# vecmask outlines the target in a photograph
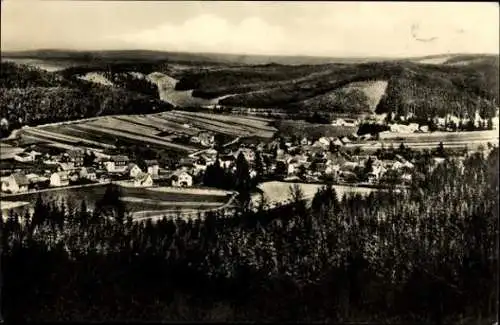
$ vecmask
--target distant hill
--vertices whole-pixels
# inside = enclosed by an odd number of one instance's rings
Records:
[[[58,60],[84,62],[113,60],[114,61],[161,61],[180,62],[221,64],[244,65],[278,64],[285,65],[302,65],[336,63],[356,63],[389,60],[393,60],[393,58],[372,57],[364,58],[328,57],[304,56],[284,56],[212,53],[169,52],[165,51],[139,50],[116,50],[94,51],[79,51],[48,49],[42,49],[42,50],[2,52],[2,57],[9,58],[51,60]]]
[[[476,110],[481,110],[481,114],[488,116],[498,107],[499,97],[499,64],[498,57],[479,57],[475,58],[461,58],[454,60],[447,58],[444,64],[426,64],[402,61],[375,62],[359,64],[333,64],[318,66],[302,66],[298,69],[289,72],[284,69],[271,68],[266,71],[249,74],[230,68],[207,72],[189,73],[181,79],[178,85],[186,89],[193,87],[193,95],[208,98],[226,95],[232,95],[220,101],[222,105],[239,107],[278,108],[293,111],[315,110],[332,112],[357,111],[365,111],[369,105],[369,99],[359,101],[359,96],[351,96],[351,100],[342,93],[354,84],[361,82],[383,81],[387,82],[387,88],[376,108],[376,112],[391,112],[401,115],[413,114],[423,118],[449,114],[470,116]],[[453,63],[465,61],[467,63],[458,65]]]
[[[17,60],[34,60],[39,63],[61,64],[64,68],[56,73],[35,75],[25,70],[20,77],[15,74],[1,82],[5,83],[39,79],[40,87],[48,87],[46,78],[56,78],[58,85],[77,89],[85,79],[93,83],[112,83],[109,87],[141,94],[151,98],[160,98],[165,102],[181,107],[222,105],[226,107],[254,108],[291,113],[311,113],[354,114],[372,112],[415,117],[427,120],[433,117],[449,114],[466,117],[475,116],[476,111],[486,118],[496,113],[499,101],[499,55],[473,54],[448,54],[399,59],[381,58],[332,58],[290,57],[201,53],[179,53],[155,51],[104,51],[82,52],[51,50],[41,50],[28,52],[2,53],[2,59]]]
[[[117,114],[126,114],[149,113],[169,109],[173,106],[158,99],[157,89],[153,88],[155,96],[130,90],[131,86],[135,85],[133,77],[117,79],[122,83],[123,87],[108,86],[75,78],[67,78],[64,74],[44,71],[31,67],[20,65],[10,62],[1,62],[0,85],[0,120],[6,120],[1,124],[0,137],[7,136],[11,130],[26,125],[33,125],[71,120],[104,115]]]

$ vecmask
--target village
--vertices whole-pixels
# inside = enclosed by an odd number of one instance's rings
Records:
[[[1,189],[3,194],[14,194],[38,191],[49,188],[62,188],[68,186],[80,186],[113,182],[125,187],[143,187],[162,186],[183,187],[204,186],[204,174],[208,167],[217,163],[224,170],[231,172],[236,171],[236,160],[241,153],[249,164],[250,179],[274,180],[309,183],[328,183],[376,186],[387,183],[404,185],[411,181],[414,163],[399,154],[394,154],[389,159],[356,150],[346,150],[349,143],[355,139],[355,135],[348,137],[293,138],[275,137],[267,141],[234,141],[228,146],[220,146],[216,149],[213,135],[204,132],[202,140],[205,149],[176,161],[173,165],[160,165],[159,160],[145,160],[135,161],[124,154],[108,154],[90,149],[70,150],[57,154],[43,153],[29,147],[13,156],[14,163],[2,167]],[[189,141],[199,141],[200,136],[195,136]],[[434,157],[435,162],[443,161],[441,157]]]

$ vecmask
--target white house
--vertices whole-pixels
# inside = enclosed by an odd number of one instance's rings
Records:
[[[141,171],[134,179],[134,186],[139,187],[148,187],[153,186],[153,180],[151,175],[147,173],[142,173]]]
[[[113,156],[103,162],[105,167],[108,172],[124,172],[126,171],[128,166],[129,158],[125,156],[117,155],[118,156]]]
[[[315,147],[320,147],[327,148],[330,144],[330,139],[326,137],[321,137],[312,145]]]
[[[327,175],[338,176],[338,175],[340,171],[340,165],[338,164],[326,164],[326,167],[324,173]]]
[[[50,177],[50,186],[57,187],[64,186],[68,186],[69,184],[69,177],[68,172],[64,171],[60,171],[53,173]]]
[[[75,169],[74,162],[70,161],[66,162],[59,162],[58,165],[58,170],[61,171],[70,171]]]
[[[2,191],[10,193],[15,193],[26,192],[28,189],[29,181],[27,177],[23,174],[17,173],[15,173],[10,175],[10,176],[3,179],[2,180],[2,185],[1,187]]]
[[[21,162],[32,162],[35,160],[35,156],[30,154],[26,152],[20,152],[22,153],[15,154],[13,158],[14,158],[14,160]]]
[[[399,170],[403,168],[404,166],[405,165],[401,162],[396,160],[392,165],[392,169]]]
[[[287,175],[289,176],[294,175],[298,172],[299,168],[300,164],[301,165],[298,159],[299,158],[292,158],[288,160],[287,165]]]
[[[335,146],[336,146],[340,147],[344,145],[342,141],[340,139],[336,138],[337,139],[332,140],[332,144]]]
[[[147,167],[147,173],[151,175],[154,178],[158,176],[159,170],[159,164],[157,160],[145,160],[145,163]]]
[[[372,168],[372,172],[370,172],[368,176],[370,181],[371,180],[373,179],[375,180],[379,180],[384,174],[387,171],[385,167],[381,165],[373,165]]]
[[[192,136],[189,141],[190,141],[190,143],[198,144],[202,141],[198,138],[200,137],[194,136]]]
[[[200,132],[197,136],[202,146],[209,147],[213,145],[215,141],[215,137],[212,133],[208,132]]]
[[[191,175],[185,171],[181,170],[177,170],[179,171],[174,172],[171,177],[171,182],[172,186],[179,187],[191,187],[193,184],[193,180]]]
[[[137,164],[133,163],[129,163],[127,167],[127,172],[131,178],[136,178],[140,173],[141,175],[142,171]]]
[[[357,125],[358,123],[359,122],[355,119],[347,119],[337,118],[331,122],[331,125],[336,126],[348,126],[353,127]]]
[[[422,125],[424,126],[420,126],[419,129],[421,132],[425,133],[429,132],[429,127],[426,125]]]
[[[347,143],[351,143],[351,142],[348,137],[345,136],[340,139],[342,143],[347,144]]]

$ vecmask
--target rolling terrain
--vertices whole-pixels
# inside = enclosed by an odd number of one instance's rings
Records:
[[[222,135],[229,139],[235,139],[241,137],[255,137],[263,139],[272,137],[277,129],[270,124],[271,120],[225,115],[179,111],[171,111],[156,114],[140,115],[124,115],[106,116],[74,122],[60,123],[23,128],[18,131],[16,143],[23,143],[27,141],[31,143],[48,143],[55,146],[71,148],[76,147],[94,148],[101,151],[116,148],[120,146],[140,146],[178,154],[182,157],[205,148],[199,144],[189,142],[189,137],[195,136],[201,132],[206,131]],[[187,141],[179,141],[180,136],[188,137]],[[2,145],[8,148],[13,148],[3,141]]]
[[[35,125],[104,115],[152,113],[177,108],[211,108],[217,105],[230,109],[259,110],[284,116],[318,112],[331,115],[354,115],[373,113],[412,116],[421,121],[448,114],[466,118],[479,114],[486,119],[496,115],[499,99],[499,61],[497,56],[452,54],[403,59],[374,58],[345,60],[336,59],[298,60],[292,64],[278,58],[257,56],[258,60],[249,61],[247,56],[238,56],[140,51],[79,52],[44,50],[44,51],[2,54],[8,60],[28,62],[48,62],[52,67],[60,63],[62,70],[50,72],[9,62],[2,62],[0,117],[6,119],[8,126],[2,126],[2,137],[22,125]]]

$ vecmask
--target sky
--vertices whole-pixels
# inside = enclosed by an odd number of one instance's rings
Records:
[[[449,53],[499,53],[499,7],[498,3],[448,2],[305,2],[272,2],[241,1],[235,2],[199,1],[145,1],[3,0],[1,6],[1,51],[44,49],[98,50],[115,49],[134,49],[245,54],[326,56],[341,57],[364,57],[368,56],[399,57],[418,56]]]

